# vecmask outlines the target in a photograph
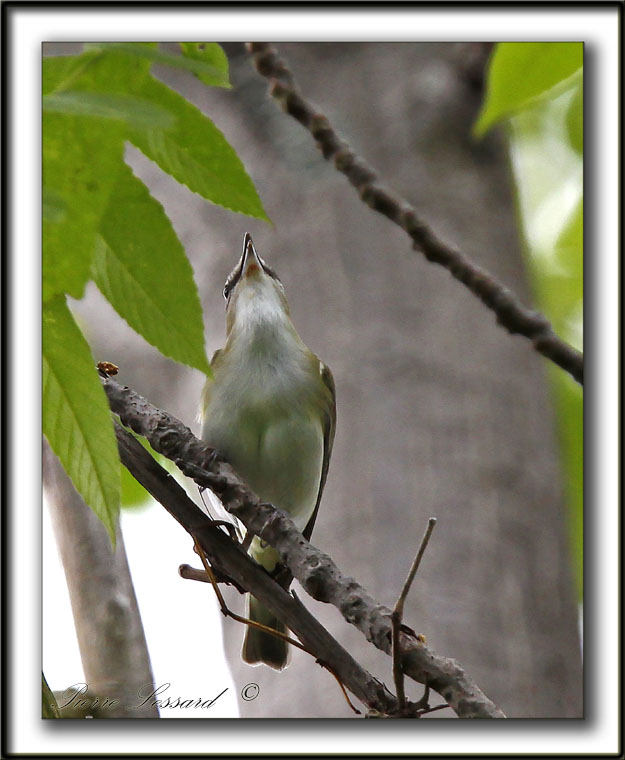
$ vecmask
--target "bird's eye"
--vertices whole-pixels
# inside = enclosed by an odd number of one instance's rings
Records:
[[[227,283],[224,287],[223,291],[223,295],[226,301],[228,300],[231,290],[230,291],[230,287]]]

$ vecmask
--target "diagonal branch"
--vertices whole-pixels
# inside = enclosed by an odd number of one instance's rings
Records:
[[[147,438],[152,447],[176,463],[183,473],[216,493],[227,510],[280,553],[281,560],[314,599],[335,605],[347,621],[359,629],[372,644],[391,655],[391,610],[375,601],[353,578],[344,576],[331,558],[310,544],[297,529],[286,513],[260,501],[216,451],[194,437],[190,430],[174,417],[156,408],[131,389],[120,385],[109,377],[101,377],[112,411],[134,432]],[[402,628],[400,639],[402,669],[406,675],[421,683],[426,683],[443,697],[460,717],[505,717],[504,713],[489,700],[455,660],[439,656],[409,629]],[[243,559],[247,557],[223,533],[217,531],[222,546],[224,542]],[[284,621],[299,636],[303,633],[291,619],[284,617]],[[278,585],[269,576],[265,576],[277,594]],[[213,557],[214,549],[203,546],[209,556]],[[338,668],[334,668],[346,684],[350,685]],[[192,528],[195,535],[201,535],[195,523]],[[187,530],[186,520],[176,517]],[[201,516],[201,511],[190,502]],[[192,520],[197,524],[197,515]]]
[[[184,490],[133,436],[116,423],[116,434],[122,463],[146,489],[190,534],[209,558],[221,579],[225,577],[240,590],[244,589],[251,592],[294,631],[307,650],[314,653],[320,663],[328,667],[331,673],[369,708],[386,714],[395,710],[396,700],[383,684],[361,667],[296,598],[277,583],[234,542],[211,521],[187,495]]]
[[[328,119],[311,105],[298,91],[292,73],[273,47],[267,43],[254,42],[245,44],[258,72],[270,80],[270,92],[286,112],[306,127],[316,141],[325,159],[333,159],[336,169],[344,174],[356,189],[363,202],[389,219],[404,230],[412,238],[414,248],[421,251],[427,259],[444,267],[495,313],[499,324],[513,334],[519,334],[531,340],[534,349],[568,372],[578,383],[583,384],[583,354],[562,340],[554,331],[544,314],[525,308],[514,294],[485,270],[476,265],[460,251],[444,243],[418,215],[414,208],[381,185],[375,172],[334,130]]]

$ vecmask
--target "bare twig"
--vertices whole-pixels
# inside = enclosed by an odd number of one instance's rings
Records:
[[[421,562],[423,555],[428,544],[432,533],[437,521],[433,516],[428,522],[428,526],[421,542],[419,549],[411,567],[395,607],[400,617],[400,622],[403,615],[403,611],[406,599]]]
[[[404,230],[412,238],[414,248],[421,251],[427,259],[444,267],[495,313],[498,323],[510,332],[520,334],[529,339],[536,350],[572,375],[578,383],[583,384],[583,355],[556,335],[550,323],[543,314],[525,308],[514,294],[485,270],[476,265],[460,251],[442,242],[411,206],[381,185],[375,172],[363,159],[357,156],[347,142],[336,133],[326,116],[315,109],[297,90],[292,73],[273,47],[267,43],[253,42],[246,45],[258,72],[270,80],[270,92],[286,112],[306,127],[316,141],[325,159],[333,159],[336,169],[343,173],[356,189],[363,202],[389,219]]]
[[[316,655],[301,644],[301,643],[274,629],[252,620],[238,615],[230,610],[225,603],[221,594],[215,584],[214,580],[215,578],[214,573],[207,568],[201,571],[186,565],[179,566],[179,573],[183,578],[212,584],[218,597],[221,608],[223,614],[247,625],[258,628],[281,639],[313,656]],[[340,679],[331,667],[316,658],[316,661],[331,673],[337,682],[350,708],[357,714],[361,714],[359,710],[355,707],[349,698],[343,684]]]
[[[443,709],[448,709],[449,705],[445,704],[442,704],[420,710],[419,715],[419,716]]]
[[[216,577],[196,536],[192,534],[196,550],[201,559],[204,571],[217,597],[222,614],[250,627],[254,627],[268,634],[279,638],[296,647],[301,649],[309,654],[312,654],[307,648],[298,641],[275,629],[258,622],[237,614],[229,609],[218,585]]]
[[[400,632],[402,623],[405,601],[436,523],[436,518],[430,518],[427,528],[420,545],[392,614],[392,657],[393,673],[398,702],[398,708],[401,713],[406,707],[406,701],[404,685],[404,677],[401,666]],[[428,701],[426,696],[429,692],[429,685],[426,679],[424,698],[424,706],[427,706]]]
[[[187,564],[181,564],[178,569],[179,574],[182,578],[206,583],[210,583],[211,581],[204,570],[200,570]]]
[[[197,537],[193,535],[194,544],[197,552],[201,559],[204,571],[210,582],[217,597],[223,617],[229,617],[249,627],[254,627],[270,635],[272,635],[283,640],[289,644],[315,657],[314,653],[298,641],[280,631],[256,621],[238,614],[229,609],[219,587],[214,573],[208,562],[206,555],[201,546]],[[347,703],[354,713],[359,714],[361,713],[351,702],[340,679],[332,667],[326,664],[320,659],[316,657],[317,662],[331,673],[337,682]]]
[[[102,382],[112,409],[135,433],[145,436],[153,448],[174,461],[187,476],[194,478],[199,485],[210,487],[218,496],[227,510],[280,553],[281,560],[313,598],[336,606],[348,622],[358,628],[375,646],[389,654],[391,650],[391,610],[375,601],[359,583],[343,574],[329,556],[312,546],[297,529],[286,513],[262,502],[215,451],[193,436],[190,430],[174,417],[156,408],[132,390],[104,376]],[[220,530],[211,526],[203,512],[187,498],[191,506],[171,513],[186,529],[203,538],[202,547],[217,569],[241,583],[263,602],[313,651],[319,651],[319,639],[328,635],[327,646],[340,647],[308,612],[306,627],[302,625],[303,606],[265,573],[260,575],[269,586],[260,583],[257,566]],[[448,703],[460,717],[506,717],[483,693],[456,661],[437,655],[414,633],[402,625],[400,641],[403,673],[421,683],[428,682]],[[359,699],[368,704],[367,700],[397,703],[378,683],[345,652],[334,661],[327,658],[342,680]],[[224,551],[237,553],[226,569],[222,560]],[[373,697],[372,692],[381,687],[383,694]],[[357,668],[359,675],[356,679],[350,668]],[[141,480],[142,484],[158,499],[155,493]],[[146,451],[130,436],[142,453]],[[254,570],[252,576],[246,563],[250,563]],[[298,605],[294,609],[287,600]]]
[[[420,700],[416,704],[416,708],[419,710],[428,712],[431,711],[429,704],[430,689],[429,684],[426,679],[426,681],[423,694]]]

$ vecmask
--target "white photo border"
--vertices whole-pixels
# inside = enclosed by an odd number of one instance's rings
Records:
[[[8,228],[5,277],[9,350],[7,361],[10,398],[5,398],[9,424],[5,548],[9,590],[7,673],[10,682],[3,701],[8,712],[6,752],[30,754],[218,754],[295,753],[465,755],[600,755],[620,752],[620,644],[619,392],[619,149],[621,5],[617,4],[505,5],[429,5],[331,6],[170,4],[2,4],[7,82],[5,107],[6,165],[11,173],[5,198]],[[420,721],[325,721],[324,726],[308,721],[125,721],[112,725],[96,721],[41,721],[40,716],[40,567],[37,561],[41,495],[38,464],[41,450],[40,360],[40,54],[42,41],[133,40],[196,40],[205,28],[207,39],[416,41],[503,40],[581,40],[585,42],[586,116],[586,151],[585,216],[587,261],[585,326],[587,357],[586,387],[591,389],[585,413],[587,531],[585,717],[583,721]]]

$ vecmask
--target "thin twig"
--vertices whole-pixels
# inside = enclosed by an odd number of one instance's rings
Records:
[[[211,580],[204,570],[196,569],[187,564],[181,564],[177,570],[181,578],[199,581],[211,584]],[[245,594],[246,590],[230,577],[226,576],[223,572],[219,571],[215,568],[212,568],[214,577],[217,583],[227,584],[237,589],[240,593]]]
[[[230,613],[218,585],[212,569],[209,564],[203,550],[198,541],[197,535],[191,534],[196,552],[200,558],[205,572],[209,579],[218,600],[222,614],[227,618]]]
[[[222,609],[223,614],[248,625],[261,629],[268,633],[276,636],[301,649],[310,655],[315,656],[312,652],[305,647],[299,642],[275,630],[264,625],[251,620],[247,618],[243,618],[231,612],[224,602]],[[214,573],[210,574],[205,570],[200,570],[193,568],[186,564],[179,565],[179,574],[183,578],[206,583],[211,583],[215,589],[213,581],[214,577]],[[332,668],[323,662],[320,658],[316,657],[316,662],[322,667],[328,670],[334,677],[351,709],[357,714],[361,714],[359,710],[354,706],[349,697],[341,680]],[[219,593],[218,598],[221,607],[221,600],[224,598]],[[293,591],[293,597],[297,598]]]
[[[420,547],[414,560],[399,597],[395,606],[395,610],[400,614],[400,623],[403,616],[403,611],[406,599],[413,581],[421,562],[423,555],[428,544],[437,520],[433,517],[428,520],[428,525],[421,542]]]
[[[400,634],[405,602],[411,586],[420,565],[423,555],[428,544],[433,530],[437,521],[433,517],[428,520],[428,526],[423,537],[419,548],[397,601],[391,617],[392,623],[392,662],[393,674],[397,695],[399,713],[406,709],[406,701],[404,685],[404,675],[402,670],[401,661]],[[429,693],[429,686],[426,679],[424,696]],[[424,704],[427,705],[427,697]]]
[[[311,655],[316,656],[299,642],[285,634],[271,627],[237,614],[229,609],[222,594],[212,569],[201,546],[198,541],[197,537],[192,534],[196,551],[200,557],[207,577],[214,590],[218,600],[222,614],[226,617],[230,617],[236,621],[258,629],[270,635],[277,637],[294,646],[301,649]]]
[[[205,583],[211,583],[210,579],[204,570],[200,570],[187,564],[181,564],[178,569],[179,574],[182,578]]]
[[[335,132],[327,117],[315,109],[298,91],[292,74],[273,46],[263,42],[254,42],[245,44],[258,72],[270,81],[270,93],[288,114],[297,120],[311,133],[326,160],[333,159],[336,169],[346,176],[366,205],[387,217],[409,235],[415,249],[421,251],[428,260],[444,267],[495,313],[498,323],[510,332],[520,334],[532,341],[534,349],[568,372],[578,383],[583,384],[583,355],[556,335],[550,323],[543,314],[527,309],[512,292],[485,270],[475,264],[462,252],[444,243],[419,216],[412,206],[383,187],[374,171],[362,158],[358,157],[346,141]]]
[[[419,712],[419,717],[425,714],[426,714],[443,709],[448,709],[450,705],[446,704],[442,704],[431,707],[427,707],[429,708],[421,710]]]
[[[406,707],[406,699],[404,685],[404,676],[401,667],[400,630],[401,630],[400,619],[396,608],[392,614],[391,618],[392,628],[392,647],[391,651],[392,663],[392,669],[398,703],[398,712],[403,712]]]
[[[204,552],[196,536],[192,535],[196,551],[200,557],[206,574],[207,575],[217,597],[222,614],[248,626],[253,627],[283,640],[289,644],[298,648],[315,658],[318,663],[332,674],[339,685],[345,699],[350,707],[357,715],[361,712],[352,704],[340,679],[332,668],[314,655],[308,648],[298,641],[279,631],[273,628],[235,613],[229,609],[218,585],[216,579]]]
[[[348,696],[343,684],[333,668],[325,663],[300,642],[273,628],[233,612],[228,608],[205,554],[196,536],[192,534],[196,551],[200,557],[206,574],[218,599],[222,614],[248,626],[253,627],[283,640],[289,644],[298,648],[315,658],[318,663],[332,674],[339,685],[344,697],[352,711],[357,714],[361,714],[359,710],[353,705]]]
[[[430,692],[430,688],[429,683],[426,678],[426,682],[424,688],[424,692],[420,700],[415,704],[415,708],[420,711],[430,711],[429,700]]]
[[[362,714],[361,711],[356,708],[350,700],[344,685],[334,670],[329,666],[321,659],[317,658],[316,661],[320,666],[328,671],[335,679],[343,695],[349,706],[355,714],[360,715]],[[308,654],[312,654],[312,653],[302,647]]]

